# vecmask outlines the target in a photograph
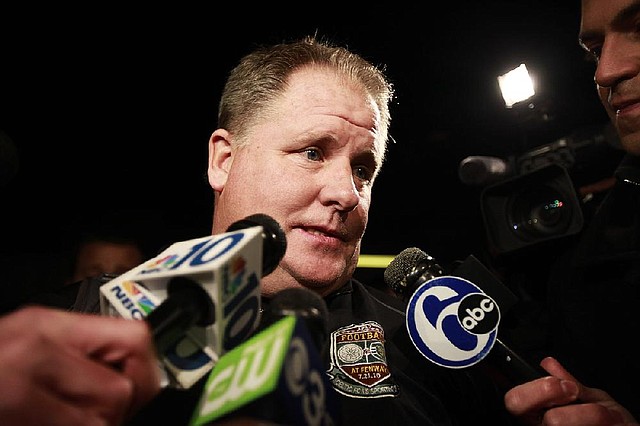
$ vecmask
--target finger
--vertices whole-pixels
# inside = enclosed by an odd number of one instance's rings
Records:
[[[526,414],[537,413],[554,406],[566,404],[570,403],[576,399],[579,391],[578,385],[574,382],[569,380],[564,380],[551,376],[547,376],[514,387],[505,394],[504,401],[506,408],[513,414],[517,416],[522,416]]]
[[[150,331],[147,324],[143,321],[112,317],[57,311],[52,310],[45,313],[41,318],[40,325],[48,329],[52,336],[57,337],[71,347],[81,350],[84,354],[101,353],[105,358],[112,357],[114,361],[133,353],[145,353],[152,347],[152,340]],[[108,346],[112,352],[102,350]]]
[[[545,412],[542,423],[550,425],[579,426],[591,426],[618,425],[622,422],[622,416],[618,413],[603,406],[598,404],[573,404],[554,408]]]
[[[553,376],[557,377],[561,379],[574,381],[579,383],[579,381],[562,366],[559,361],[552,357],[546,357],[539,363],[543,368]]]
[[[73,314],[58,312],[44,312],[46,327],[53,327],[49,324],[55,324],[55,329],[51,333],[57,335],[66,345],[70,350],[75,350],[82,355],[87,355],[106,364],[114,366],[133,381],[135,391],[132,402],[132,408],[137,408],[152,399],[160,390],[160,365],[156,355],[150,331],[147,324],[143,321],[81,314]]]
[[[95,346],[90,349],[91,357],[112,366],[129,378],[132,382],[134,389],[132,401],[132,409],[136,410],[153,398],[160,391],[161,371],[160,362],[156,354],[155,348],[147,322],[134,320],[121,320],[125,323],[119,325],[121,332],[126,333],[127,337],[121,340],[115,340],[95,341]]]
[[[541,361],[541,366],[552,375],[561,379],[575,382],[578,386],[579,390],[577,397],[581,402],[599,402],[612,400],[611,396],[606,392],[600,389],[586,387],[571,374],[555,359],[551,357],[547,357]]]
[[[57,395],[50,392],[46,389],[32,386],[20,387],[12,392],[5,392],[0,398],[0,416],[3,426],[40,426],[44,424],[52,426],[103,426],[107,424],[105,420],[95,413],[73,404]]]
[[[66,401],[88,411],[96,413],[113,424],[118,424],[126,417],[134,399],[134,387],[130,378],[105,364],[82,356],[75,352],[63,349],[52,354],[46,362],[36,368],[37,373],[36,380],[53,393],[58,395]]]

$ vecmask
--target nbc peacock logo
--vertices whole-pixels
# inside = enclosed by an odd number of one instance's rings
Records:
[[[228,267],[223,272],[223,285],[225,290],[225,294],[232,295],[236,293],[238,288],[242,286],[247,268],[247,262],[243,256],[237,256],[229,262]]]
[[[124,281],[122,284],[123,289],[128,296],[131,301],[146,315],[147,315],[156,308],[156,304],[139,288],[140,284],[139,284],[134,281]]]

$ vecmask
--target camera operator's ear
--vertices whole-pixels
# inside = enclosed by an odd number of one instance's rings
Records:
[[[541,243],[575,234],[581,230],[584,222],[582,207],[573,183],[566,169],[558,164],[551,164],[485,188],[481,195],[481,210],[489,243],[497,254],[503,254]]]

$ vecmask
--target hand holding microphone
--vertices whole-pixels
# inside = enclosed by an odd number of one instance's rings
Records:
[[[41,426],[51,424],[78,425],[95,424],[120,425],[160,392],[160,373],[150,333],[146,323],[32,306],[19,309],[0,318],[0,423],[5,426]]]
[[[443,270],[431,256],[416,248],[408,248],[399,254],[389,265],[384,274],[385,283],[398,295],[408,300],[407,319],[407,328],[416,348],[429,360],[439,365],[450,368],[465,368],[481,361],[486,362],[510,379],[516,385],[505,393],[505,408],[525,424],[537,425],[543,422],[547,424],[582,425],[587,418],[595,424],[637,424],[632,415],[605,392],[599,389],[586,387],[562,367],[559,362],[549,356],[540,362],[544,370],[531,365],[497,338],[498,317],[494,311],[499,312],[497,299],[509,308],[514,302],[514,296],[482,265],[472,255],[451,273],[460,276],[444,275]]]

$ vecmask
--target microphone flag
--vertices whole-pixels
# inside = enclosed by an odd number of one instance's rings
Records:
[[[202,397],[191,419],[190,426],[201,426],[224,417],[246,419],[261,424],[271,424],[336,425],[337,398],[330,384],[318,352],[303,319],[293,314],[278,320],[220,358],[209,375]]]
[[[262,275],[263,242],[262,227],[254,226],[248,228],[174,243],[155,257],[108,282],[100,286],[100,298],[101,314],[134,319],[144,319],[167,298],[169,282],[177,278],[186,278],[200,285],[206,292],[215,308],[213,321],[207,326],[196,325],[187,330],[185,336],[160,355],[172,387],[189,388],[212,369],[219,357],[248,338],[258,326],[260,318],[260,279]]]

